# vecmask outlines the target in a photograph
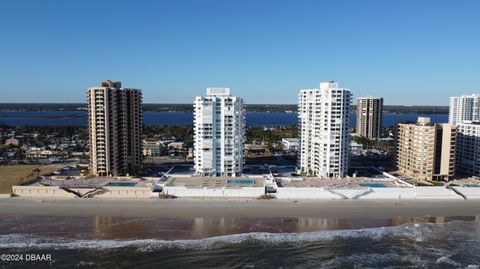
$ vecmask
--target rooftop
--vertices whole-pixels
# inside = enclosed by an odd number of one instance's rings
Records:
[[[473,125],[480,126],[480,121],[463,121],[463,122],[458,125]]]
[[[382,99],[382,97],[369,96],[366,96],[362,97],[358,97],[358,99]]]
[[[230,94],[230,88],[207,88],[207,95],[210,96],[229,96]]]

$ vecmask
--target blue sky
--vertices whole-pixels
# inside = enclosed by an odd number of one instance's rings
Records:
[[[232,87],[232,93],[243,97],[247,103],[296,103],[298,89],[318,87],[320,81],[337,80],[342,87],[350,88],[356,97],[366,95],[383,96],[386,104],[429,105],[447,105],[449,96],[480,92],[480,1],[413,1],[354,0],[348,1],[211,0],[133,1],[80,1],[0,0],[0,102],[85,102],[86,88],[96,86],[103,79],[121,80],[125,87],[142,88],[145,103],[192,103],[195,95],[204,95],[206,86]]]

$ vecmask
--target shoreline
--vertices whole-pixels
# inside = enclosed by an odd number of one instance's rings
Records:
[[[196,218],[201,217],[220,218],[224,217],[241,218],[276,218],[299,217],[332,218],[361,218],[370,219],[402,217],[451,216],[480,216],[480,200],[382,200],[252,200],[240,199],[236,200],[210,199],[138,200],[88,199],[37,199],[16,197],[16,198],[0,198],[0,217],[31,216],[54,216],[77,217],[99,216],[118,217],[131,217],[146,218],[150,217],[169,218]]]

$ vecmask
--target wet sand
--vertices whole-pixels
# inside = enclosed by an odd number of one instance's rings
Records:
[[[34,199],[18,198],[0,198],[0,217],[29,216],[59,216],[82,217],[96,216],[117,217],[140,217],[179,218],[197,218],[201,217],[216,218],[228,217],[235,218],[283,218],[287,217],[342,218],[384,218],[407,217],[444,216],[480,216],[480,200],[406,200],[402,201],[380,200],[292,200],[256,200],[184,199],[162,200],[155,199],[147,200],[119,200],[87,199]]]
[[[37,200],[21,198],[0,199],[0,250],[6,253],[50,253],[55,263],[32,263],[28,260],[16,264],[18,268],[85,267],[100,267],[151,268],[160,266],[164,268],[278,268],[282,267],[349,268],[353,266],[373,268],[466,268],[470,265],[479,264],[480,236],[480,201],[382,201],[343,200],[339,201],[291,201],[271,200],[267,201],[199,200],[110,200],[88,199],[54,200]]]

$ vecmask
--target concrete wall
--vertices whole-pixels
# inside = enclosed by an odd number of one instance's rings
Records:
[[[147,198],[151,197],[152,192],[150,187],[107,187],[108,192],[106,192],[100,195],[96,195],[95,197],[102,198]]]
[[[480,188],[478,187],[451,187],[453,188],[457,191],[462,194],[467,198],[465,199],[480,199]]]
[[[59,188],[60,187],[48,186],[13,186],[12,190],[15,195],[24,197],[41,198],[75,198],[75,195]],[[104,193],[100,193],[94,196],[96,198],[146,198],[151,196],[151,191],[150,187],[108,187]],[[72,190],[78,192],[82,195],[90,191],[95,190],[92,188],[69,188]]]
[[[457,194],[452,190],[448,189],[444,187],[415,187],[416,193],[416,199],[463,199],[462,197]]]
[[[331,189],[332,193],[323,188],[310,188],[278,188],[277,193],[277,198],[282,199],[345,199],[344,197],[351,199],[358,195],[358,199],[413,199],[416,197],[414,188],[373,188],[371,192],[367,189]],[[365,193],[365,195],[361,195]]]
[[[358,199],[415,199],[416,197],[415,188],[372,188],[372,192],[366,195],[358,197]]]
[[[277,193],[276,197],[279,199],[344,199],[340,196],[327,191],[323,188],[318,188],[304,187],[302,188],[282,187],[277,189]]]
[[[179,197],[240,197],[255,198],[264,195],[265,191],[264,187],[247,187],[235,189],[231,188],[218,188],[214,189],[208,188],[189,188],[178,186],[164,186],[163,191],[165,194],[172,195]]]
[[[155,182],[162,178],[163,177],[144,177],[142,178],[148,181],[153,181],[151,182],[155,181]]]
[[[372,192],[366,195],[359,197],[359,199],[464,199],[455,192],[444,187],[415,187],[413,188],[372,188]]]
[[[345,197],[349,199],[357,197],[357,199],[464,199],[459,195],[455,193],[455,192],[444,187],[426,187],[404,188],[382,188],[360,189],[329,189],[331,192],[323,188],[305,188],[277,188],[277,199],[345,199]],[[478,188],[478,198],[480,198],[480,188]]]
[[[304,188],[278,188],[276,197],[280,199],[344,199],[344,197],[351,199],[358,196],[358,199],[464,199],[452,190],[443,187],[426,187],[404,188],[385,188],[359,189],[333,189],[329,190],[322,188],[314,188],[306,187]],[[207,188],[202,188],[194,189],[183,187],[173,187],[163,186],[164,193],[181,197],[197,197],[256,198],[264,194],[264,187],[224,188],[211,189]],[[76,196],[57,187],[45,186],[12,186],[13,194],[19,196],[37,198],[75,198]],[[105,192],[95,195],[95,198],[149,198],[153,196],[150,187],[107,187]],[[463,194],[469,199],[480,199],[480,188],[454,187],[459,192]],[[71,188],[73,190],[83,194],[93,190],[89,188]]]
[[[367,188],[358,188],[354,189],[330,189],[333,193],[337,193],[349,199],[352,199],[357,196],[368,192],[370,190]]]
[[[63,190],[58,187],[38,186],[12,186],[12,191],[15,195],[24,197],[41,198],[73,198],[77,197],[73,194]]]

